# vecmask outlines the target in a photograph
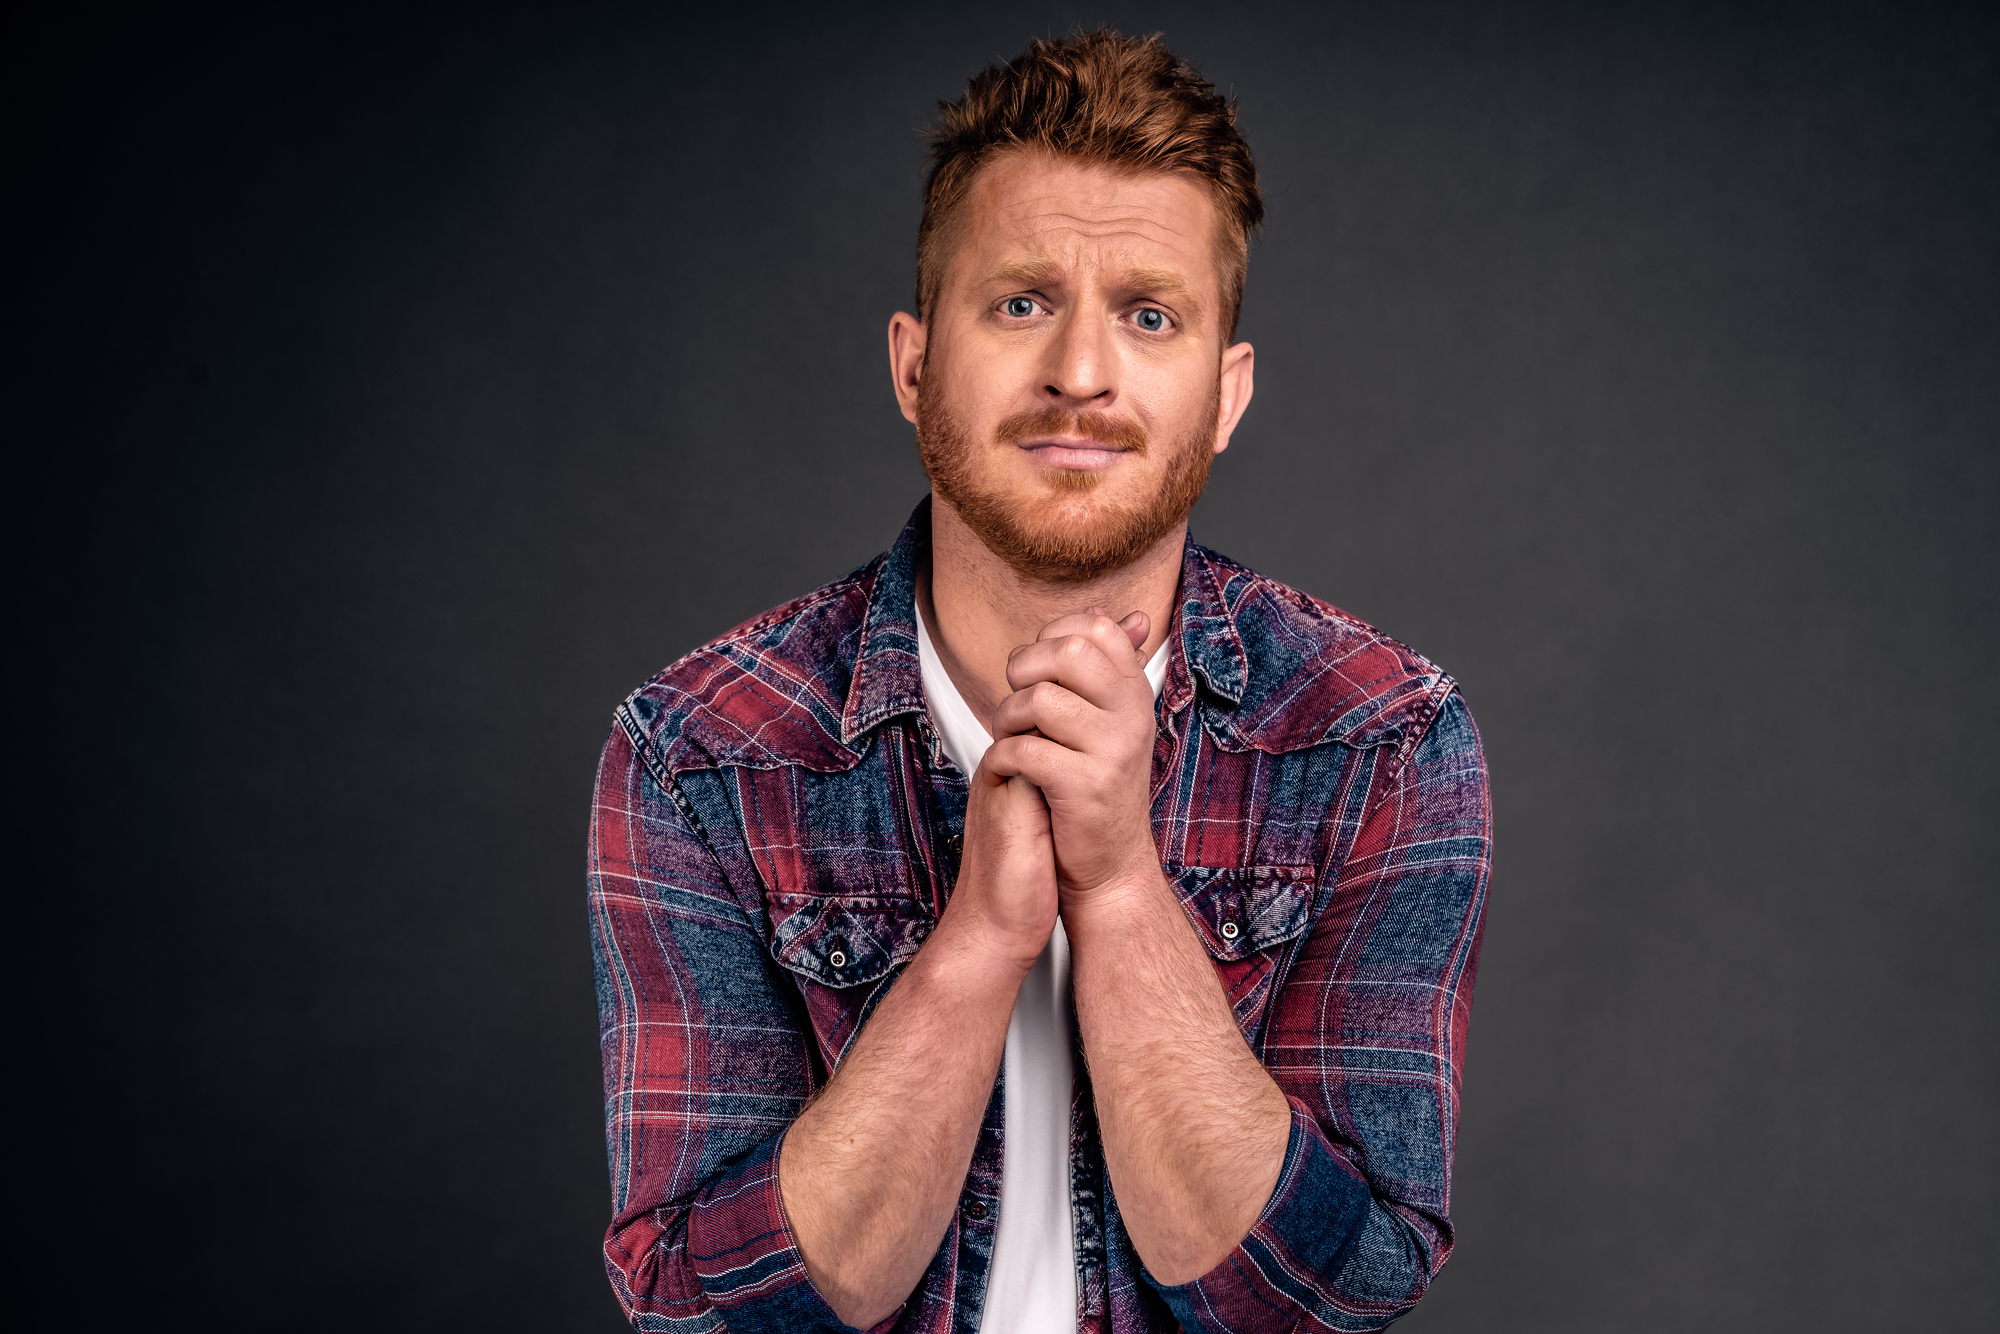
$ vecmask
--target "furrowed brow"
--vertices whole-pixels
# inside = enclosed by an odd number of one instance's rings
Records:
[[[1203,307],[1197,294],[1180,275],[1170,270],[1154,268],[1141,268],[1125,271],[1120,280],[1128,291],[1153,295],[1173,302],[1188,318],[1198,318]]]
[[[1010,286],[1034,288],[1042,286],[1060,277],[1061,270],[1059,266],[1047,260],[1021,260],[999,265],[989,276],[989,281],[1004,283]]]

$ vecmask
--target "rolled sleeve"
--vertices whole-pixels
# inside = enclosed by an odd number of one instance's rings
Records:
[[[1241,1244],[1221,1264],[1195,1281],[1172,1287],[1146,1280],[1162,1296],[1182,1327],[1189,1330],[1292,1329],[1299,1312],[1321,1304],[1321,1275],[1338,1270],[1374,1203],[1371,1188],[1333,1153],[1309,1111],[1294,1100],[1285,1159],[1271,1199]]]
[[[690,1216],[687,1248],[688,1258],[706,1296],[723,1315],[728,1328],[748,1334],[788,1331],[848,1331],[811,1282],[785,1213],[777,1177],[782,1135],[761,1146],[742,1167],[702,1193]]]
[[[1490,808],[1484,755],[1471,716],[1454,690],[1407,754],[1380,754],[1377,791],[1328,897],[1274,1002],[1259,1055],[1291,1103],[1292,1123],[1281,1175],[1266,1208],[1239,1247],[1202,1278],[1176,1288],[1153,1285],[1185,1329],[1209,1332],[1380,1330],[1415,1305],[1451,1250],[1450,1182],[1465,1046],[1491,859]]]

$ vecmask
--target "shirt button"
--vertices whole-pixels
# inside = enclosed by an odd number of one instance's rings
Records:
[[[1220,928],[1221,935],[1227,940],[1233,941],[1240,935],[1240,929],[1237,923],[1233,921],[1225,921]]]
[[[974,1220],[983,1220],[987,1215],[987,1207],[982,1201],[974,1200],[966,1208],[967,1215]]]
[[[848,962],[848,955],[846,951],[846,943],[843,938],[836,937],[830,943],[830,949],[827,956],[828,962],[833,968],[838,969],[844,968]]]
[[[962,851],[963,841],[961,835],[954,833],[947,835],[944,841],[948,851],[954,855],[958,855]]]

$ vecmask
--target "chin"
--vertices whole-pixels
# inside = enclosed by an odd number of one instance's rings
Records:
[[[1115,517],[1097,513],[1064,513],[1022,516],[1017,522],[1022,535],[1035,547],[1047,550],[1094,550],[1115,539],[1120,526]]]
[[[1104,537],[1130,523],[1130,509],[1102,494],[1093,486],[1053,485],[1034,496],[1008,507],[1021,528],[1061,540],[1088,540]]]

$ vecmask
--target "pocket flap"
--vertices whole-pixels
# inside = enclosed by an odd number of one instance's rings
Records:
[[[774,918],[782,917],[775,926],[772,953],[778,964],[829,987],[850,987],[874,981],[915,955],[934,925],[910,899],[896,898],[772,895],[767,899]]]
[[[1315,869],[1307,866],[1255,866],[1239,868],[1177,867],[1165,868],[1210,954],[1220,960],[1235,961],[1293,939],[1306,929],[1313,899]]]

